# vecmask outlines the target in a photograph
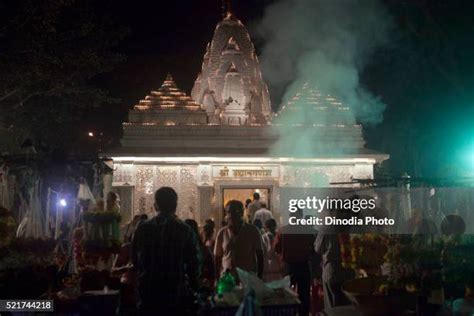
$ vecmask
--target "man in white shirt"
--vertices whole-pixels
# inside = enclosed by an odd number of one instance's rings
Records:
[[[248,210],[247,208],[248,214],[248,218],[250,222],[254,219],[255,214],[257,210],[261,209],[261,205],[260,196],[258,192],[254,192],[253,195],[253,200],[248,206]]]
[[[263,277],[264,257],[262,239],[261,234],[254,225],[246,224],[243,219],[243,213],[244,209],[243,205],[240,201],[232,200],[226,204],[226,210],[228,217],[228,224],[219,230],[216,238],[214,250],[216,269],[217,273],[220,274],[228,270],[237,278],[237,267],[247,271],[255,272],[259,278]]]
[[[266,203],[262,202],[260,202],[261,206],[261,208],[255,212],[255,214],[253,220],[254,221],[258,218],[261,222],[263,226],[264,226],[267,220],[272,219],[273,219],[273,215],[271,211],[266,208]]]

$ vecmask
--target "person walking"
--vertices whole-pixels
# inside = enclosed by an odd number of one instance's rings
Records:
[[[261,208],[255,212],[255,214],[253,220],[254,221],[258,219],[261,221],[262,225],[264,225],[269,219],[273,219],[273,214],[269,209],[268,211],[266,203],[262,202],[261,203]]]
[[[254,192],[253,195],[253,200],[248,206],[248,217],[250,222],[252,222],[254,218],[254,216],[256,212],[257,211],[262,208],[262,207],[260,199],[260,195],[258,192]]]
[[[254,272],[262,279],[264,259],[262,240],[261,234],[255,226],[245,223],[243,219],[244,206],[241,201],[232,200],[227,203],[226,208],[228,220],[227,225],[220,229],[216,238],[214,252],[216,268],[217,273],[222,273],[229,270],[238,280],[236,268],[242,269],[246,271]]]
[[[216,276],[215,273],[215,267],[214,262],[213,255],[211,251],[199,237],[199,230],[197,222],[193,219],[186,219],[184,222],[192,228],[198,240],[201,253],[202,259],[200,282],[200,287],[208,290],[212,290],[214,285]]]
[[[311,272],[310,265],[310,261],[313,251],[313,245],[316,235],[316,231],[311,227],[305,226],[284,225],[279,231],[275,239],[274,250],[280,255],[281,261],[285,263],[290,277],[292,286],[296,287],[297,292],[302,304],[301,315],[305,316],[309,314],[310,302]],[[299,208],[293,215],[298,218],[303,218],[303,211]]]
[[[282,279],[283,266],[281,261],[274,248],[274,239],[275,241],[277,222],[272,218],[265,221],[265,232],[262,237],[264,242],[265,252],[265,263],[264,267],[263,280],[267,282]]]
[[[340,232],[331,232],[327,233],[319,232],[314,244],[315,252],[321,256],[322,263],[322,282],[324,294],[324,307],[325,309],[351,304],[341,289],[342,283],[355,277],[354,271],[342,267],[341,255],[340,238],[344,233],[342,229]]]

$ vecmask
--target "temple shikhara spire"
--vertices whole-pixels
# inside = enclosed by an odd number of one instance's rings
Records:
[[[234,16],[231,10],[230,1],[226,1],[226,14],[222,21],[217,25],[212,39],[207,48],[203,58],[202,68],[195,81],[191,94],[194,100],[201,104],[203,108],[208,114],[211,123],[228,125],[267,124],[271,113],[271,106],[268,88],[263,79],[255,49],[248,32],[243,23]]]

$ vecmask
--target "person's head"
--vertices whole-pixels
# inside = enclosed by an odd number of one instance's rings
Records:
[[[273,219],[268,219],[265,223],[265,229],[273,234],[275,234],[277,224],[275,220],[275,219],[271,218]]]
[[[245,204],[245,208],[248,208],[249,204],[253,201],[250,199],[246,199]]]
[[[139,221],[144,221],[148,220],[148,215],[146,214],[141,214],[139,218],[141,220]]]
[[[253,221],[253,225],[259,229],[260,231],[263,227],[263,225],[261,220],[260,219],[256,219]]]
[[[106,203],[105,208],[106,206],[106,211],[117,211],[117,207],[118,209],[120,206],[120,201],[119,197],[117,193],[111,191],[111,192],[108,193],[106,197]]]
[[[293,214],[294,217],[298,219],[302,219],[303,217],[303,210],[301,208],[297,208],[297,209]]]
[[[237,200],[230,200],[226,205],[226,209],[228,225],[231,226],[237,226],[241,224],[243,220],[244,207],[242,203],[243,202],[241,202]]]
[[[115,205],[118,201],[118,196],[115,192],[109,191],[106,198],[107,204],[108,205]]]
[[[253,195],[253,199],[255,200],[259,200],[260,198],[260,194],[258,192],[254,192]]]
[[[261,208],[267,209],[265,208],[267,208],[267,204],[264,202],[259,203],[261,204]]]
[[[192,219],[186,219],[184,222],[189,226],[190,226],[197,238],[199,235],[199,230],[198,225],[196,221]]]
[[[170,187],[162,187],[156,191],[155,195],[155,199],[154,206],[156,211],[161,213],[168,214],[174,214],[176,211],[178,196],[174,189]]]
[[[2,206],[0,206],[0,217],[6,217],[11,216],[11,215],[10,211],[6,208]]]
[[[214,220],[210,219],[206,219],[205,221],[205,225],[207,225],[213,229],[215,228],[215,224]]]
[[[72,239],[74,241],[81,241],[83,239],[84,235],[84,227],[78,227],[73,230]]]
[[[203,227],[204,237],[207,239],[209,239],[213,237],[214,233],[214,225],[211,224],[206,222],[204,226]]]

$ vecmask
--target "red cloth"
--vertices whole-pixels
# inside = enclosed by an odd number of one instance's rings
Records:
[[[324,308],[323,288],[321,284],[314,281],[313,280],[311,287],[311,312],[314,316],[315,315],[323,310]]]

